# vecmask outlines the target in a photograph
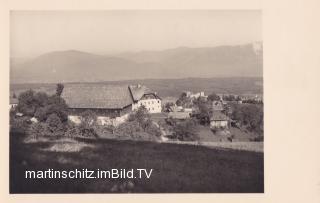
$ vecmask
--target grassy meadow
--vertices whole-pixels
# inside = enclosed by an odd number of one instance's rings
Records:
[[[182,145],[139,141],[96,139],[71,139],[69,148],[76,147],[74,151],[68,149],[68,142],[59,140],[30,142],[25,143],[25,134],[10,133],[10,193],[117,193],[122,192],[145,193],[185,193],[189,192],[196,193],[259,193],[264,192],[264,180],[263,153],[232,150],[212,149],[200,146]],[[139,168],[154,169],[150,179],[131,179],[132,184],[130,190],[113,190],[115,186],[129,180],[119,179],[115,180],[109,179],[25,179],[25,170],[45,170],[50,168],[56,170],[93,169],[108,170],[112,168]]]

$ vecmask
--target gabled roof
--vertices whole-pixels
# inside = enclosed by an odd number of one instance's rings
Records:
[[[64,88],[62,96],[65,100],[67,104],[70,108],[96,108],[117,109],[121,109],[132,104],[133,100],[129,89],[127,85],[112,85],[90,84],[67,84]]]
[[[179,119],[185,119],[190,118],[190,113],[188,112],[169,112],[168,114],[168,118]]]
[[[11,97],[9,98],[10,102],[9,100],[10,104],[18,104],[18,99],[16,98]]]
[[[219,111],[213,111],[213,112],[210,118],[211,121],[228,121],[229,119],[227,116]]]
[[[140,100],[144,95],[146,95],[151,94],[160,99],[161,99],[160,97],[156,95],[156,93],[151,91],[150,89],[145,86],[141,85],[130,85],[129,88],[132,95],[133,100],[136,101]]]

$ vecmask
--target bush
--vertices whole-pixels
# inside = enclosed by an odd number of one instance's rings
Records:
[[[46,122],[47,126],[48,134],[52,136],[60,136],[64,135],[64,126],[59,117],[55,114],[51,114],[47,119]]]
[[[18,112],[22,113],[26,116],[35,117],[40,121],[42,122],[47,120],[48,116],[54,113],[59,117],[62,122],[66,122],[67,120],[67,110],[68,108],[66,104],[64,99],[56,95],[52,95],[52,96],[49,95],[44,92],[37,92],[37,93],[32,90],[28,90],[20,94],[18,100],[19,100],[18,104],[16,108]]]
[[[185,120],[185,121],[177,123],[175,127],[174,125],[173,132],[173,137],[176,139],[183,141],[192,141],[199,140],[199,137],[197,133],[198,131],[196,121],[192,120]]]
[[[161,136],[161,132],[159,128],[159,127],[154,124],[151,124],[145,131],[149,134],[154,136],[159,137]]]
[[[10,130],[11,132],[24,133],[28,130],[31,123],[28,117],[15,117],[14,115],[10,115]]]
[[[121,137],[125,137],[128,136],[132,138],[133,136],[134,138],[134,134],[138,132],[142,132],[143,130],[140,126],[138,122],[136,121],[130,121],[123,123],[118,126],[115,131],[115,134]]]
[[[33,138],[36,139],[40,137],[49,136],[51,135],[48,130],[48,125],[45,123],[37,122],[39,123],[33,123],[31,124],[29,130],[28,128],[27,134]]]
[[[74,123],[68,123],[68,126],[67,124],[66,129],[64,135],[67,137],[71,138],[83,136],[81,134],[81,132],[78,126],[73,124]]]
[[[93,111],[89,110],[85,110],[87,111],[82,112],[80,116],[81,124],[79,124],[83,127],[87,128],[92,127],[96,124],[97,120],[97,116],[96,115]]]
[[[264,140],[264,136],[258,135],[260,136],[255,137],[250,139],[250,141],[257,142],[263,142]]]

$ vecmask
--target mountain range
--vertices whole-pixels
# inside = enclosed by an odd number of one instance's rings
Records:
[[[25,60],[10,58],[10,77],[11,83],[46,83],[69,82],[94,82],[124,80],[143,79],[179,78],[198,77],[206,78],[211,77],[262,77],[263,55],[261,41],[256,43],[232,46],[225,46],[194,48],[182,47],[160,51],[151,51],[129,52],[112,55],[100,55],[76,50],[58,51],[47,53],[31,59]]]

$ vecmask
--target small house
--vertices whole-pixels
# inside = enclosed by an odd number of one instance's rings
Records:
[[[229,118],[224,114],[219,111],[215,111],[212,114],[211,118],[210,116],[210,127],[211,129],[220,128],[228,128],[229,120]]]
[[[18,104],[18,99],[13,97],[10,97],[9,100],[10,100],[9,103],[10,101],[9,105],[9,109],[11,109],[15,108]]]

